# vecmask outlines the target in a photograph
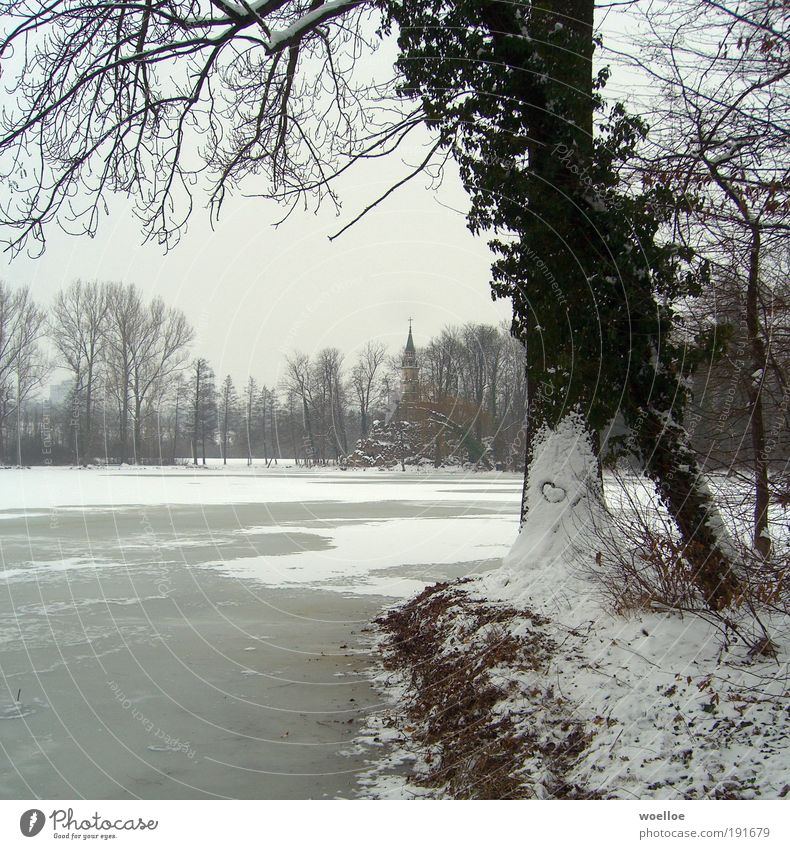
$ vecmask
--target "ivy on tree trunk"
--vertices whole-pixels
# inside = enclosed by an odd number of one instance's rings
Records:
[[[647,129],[618,103],[606,109],[601,94],[607,72],[593,79],[594,7],[592,0],[544,0],[540,4],[437,0],[396,0],[385,5],[398,25],[403,93],[420,97],[428,123],[457,161],[471,204],[467,223],[473,233],[493,234],[492,295],[513,301],[512,331],[525,345],[529,407],[525,430],[526,477],[533,463],[535,435],[544,427],[554,427],[571,412],[581,413],[594,446],[619,412],[634,435],[631,442],[676,523],[700,590],[711,607],[721,609],[732,600],[737,584],[715,520],[716,510],[685,439],[681,421],[687,399],[687,353],[672,345],[673,299],[698,291],[701,272],[690,253],[657,238],[671,205],[664,189],[648,190],[621,185],[620,166],[631,157]],[[603,113],[602,125],[593,137],[593,116],[597,109]]]

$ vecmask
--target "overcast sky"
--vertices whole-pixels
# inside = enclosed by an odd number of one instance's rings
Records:
[[[57,290],[75,278],[128,281],[184,310],[197,330],[196,350],[209,359],[219,374],[230,373],[240,382],[250,373],[270,384],[276,379],[283,353],[298,348],[307,352],[334,345],[351,355],[369,339],[379,339],[394,348],[404,345],[411,316],[417,345],[449,323],[476,321],[499,322],[509,317],[508,303],[493,304],[488,289],[489,252],[483,240],[476,240],[466,230],[463,216],[443,206],[421,181],[413,181],[332,244],[327,238],[406,171],[397,160],[361,170],[342,186],[343,213],[339,219],[329,207],[319,215],[297,211],[277,230],[270,224],[283,214],[278,206],[253,198],[229,199],[213,232],[203,209],[194,212],[186,238],[166,256],[156,244],[143,245],[138,222],[129,210],[119,205],[100,227],[96,238],[70,237],[52,230],[46,253],[39,259],[4,260],[3,278],[14,284],[29,284],[37,300],[48,303]],[[467,201],[455,180],[448,179],[441,198],[461,208]]]
[[[119,200],[101,225],[96,239],[68,236],[51,227],[46,253],[39,259],[1,259],[0,275],[11,284],[29,284],[36,299],[48,304],[56,291],[76,278],[131,282],[183,309],[197,330],[195,350],[210,360],[218,374],[230,373],[239,384],[250,374],[270,385],[277,381],[285,353],[298,348],[308,352],[335,345],[352,357],[368,339],[380,339],[395,350],[404,344],[410,316],[414,318],[415,341],[419,346],[447,324],[471,321],[498,323],[510,319],[509,302],[492,303],[488,285],[491,256],[484,239],[475,239],[466,229],[462,212],[468,201],[454,174],[450,171],[439,193],[427,190],[427,180],[419,178],[402,188],[334,243],[327,238],[408,171],[402,156],[353,168],[339,188],[344,207],[340,218],[328,207],[318,215],[297,211],[277,230],[270,225],[282,215],[279,207],[259,199],[238,197],[227,200],[220,222],[211,230],[206,211],[196,208],[183,241],[166,256],[156,244],[143,245],[138,220]],[[407,162],[417,163],[425,154],[417,146],[405,155]],[[381,61],[389,62],[387,51],[380,53]]]

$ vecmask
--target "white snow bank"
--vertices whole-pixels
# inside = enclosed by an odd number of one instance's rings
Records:
[[[601,504],[597,460],[581,415],[572,412],[554,429],[544,428],[536,440],[535,456],[526,488],[527,515],[516,541],[499,570],[485,577],[485,588],[490,597],[506,600],[518,605],[529,599],[540,598],[546,602],[547,614],[555,615],[563,609],[580,612],[579,602],[590,595],[590,584],[574,563],[594,520],[597,525],[606,518]],[[570,599],[574,600],[570,608],[562,602]]]
[[[594,540],[608,518],[599,498],[594,453],[579,419],[570,415],[557,429],[542,433],[527,488],[528,515],[516,542],[501,567],[459,587],[482,605],[502,602],[548,619],[539,628],[556,646],[549,663],[536,670],[517,666],[498,669],[508,694],[496,707],[499,712],[512,718],[527,735],[539,725],[581,720],[590,741],[566,776],[568,782],[595,796],[647,799],[718,798],[790,798],[790,621],[784,616],[763,617],[779,656],[775,658],[753,654],[755,627],[744,614],[729,624],[711,615],[633,610],[627,618],[607,611],[602,591],[590,575],[596,552]],[[397,735],[391,763],[411,759],[417,771],[427,754],[414,745],[399,720],[399,706],[415,697],[405,673],[389,694]],[[405,796],[414,788],[396,775],[380,770],[369,777],[369,786],[383,796]],[[505,626],[516,636],[536,627],[534,619],[515,618]],[[447,644],[458,648],[462,628],[449,628]],[[386,714],[371,730],[380,736],[391,721]],[[539,776],[533,775],[533,792],[540,796]],[[384,673],[378,683],[391,688],[391,678]],[[543,698],[549,691],[561,700]]]

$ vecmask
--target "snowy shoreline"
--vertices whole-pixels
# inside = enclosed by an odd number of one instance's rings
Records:
[[[625,619],[599,611],[564,608],[564,614],[534,597],[529,607],[496,599],[502,576],[490,575],[428,589],[417,599],[398,605],[380,620],[376,644],[379,655],[376,682],[389,707],[367,721],[366,740],[382,747],[383,758],[371,766],[363,781],[364,792],[380,798],[462,798],[781,799],[790,795],[787,767],[790,760],[790,714],[786,628],[779,648],[781,661],[750,656],[748,646],[727,640],[719,624],[693,615],[642,612]]]

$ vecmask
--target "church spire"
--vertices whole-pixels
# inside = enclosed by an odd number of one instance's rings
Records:
[[[404,349],[401,367],[401,417],[407,420],[410,412],[409,405],[419,400],[420,395],[419,388],[419,366],[417,361],[416,350],[412,333],[412,319],[409,318],[409,332],[406,345]]]
[[[412,323],[413,319],[409,318],[409,330],[408,337],[405,349],[405,353],[416,353],[415,347],[412,334]]]

